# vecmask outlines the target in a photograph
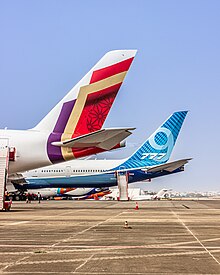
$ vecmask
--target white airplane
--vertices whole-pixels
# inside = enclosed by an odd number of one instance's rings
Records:
[[[105,187],[117,186],[119,181],[117,181],[119,173],[126,173],[128,178],[128,183],[147,180],[148,181],[154,178],[179,172],[184,171],[184,165],[191,159],[184,159],[171,162],[166,162],[168,161],[187,113],[187,111],[180,111],[172,114],[130,157],[120,160],[75,160],[70,162],[25,172],[18,181],[15,179],[11,181],[17,189],[59,188],[80,188],[85,187],[89,188],[98,187],[100,188]]]
[[[41,189],[31,189],[27,190],[30,195],[37,195],[38,193],[39,192],[42,198],[55,197],[61,197],[75,199],[95,199],[96,197],[98,198],[110,193],[110,190],[107,188],[43,188]]]
[[[160,200],[161,198],[165,198],[165,195],[171,190],[166,189],[162,189],[155,194],[154,195],[150,194],[143,194],[143,191],[140,192],[139,188],[128,188],[128,194],[129,200],[136,201],[154,200]],[[117,200],[119,197],[119,189],[117,188],[115,189],[111,189],[111,193],[104,196],[101,200],[113,200],[111,199]]]
[[[112,149],[117,148],[121,146],[120,142],[130,135],[133,128],[119,128],[101,129],[128,70],[136,54],[136,50],[117,50],[108,52],[78,83],[34,128],[27,130],[10,130],[4,129],[0,130],[0,147],[5,148],[10,147],[9,168],[9,174],[20,172],[45,166],[65,161],[90,155]]]
[[[166,197],[164,196],[169,193],[167,192],[171,191],[167,189],[162,189],[158,191],[157,194],[152,195],[148,194],[144,195],[145,194],[141,195],[132,197],[131,199],[136,201],[149,200],[159,200]]]

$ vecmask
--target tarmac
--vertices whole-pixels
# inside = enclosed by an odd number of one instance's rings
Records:
[[[97,201],[43,201],[39,204],[35,201],[30,204],[23,202],[14,202],[10,212],[0,212],[0,274],[7,274],[220,274],[220,200],[188,201],[151,201],[139,202],[139,210],[135,210],[135,202]],[[124,228],[125,221],[129,222],[128,227]]]

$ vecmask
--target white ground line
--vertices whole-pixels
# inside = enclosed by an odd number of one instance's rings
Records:
[[[90,260],[94,262],[101,261],[115,260],[134,259],[154,258],[157,257],[165,257],[187,255],[201,255],[207,253],[204,249],[203,251],[192,251],[180,252],[164,253],[150,254],[132,255],[112,256],[111,256],[92,257],[88,258],[66,259],[58,260],[60,259],[52,260],[30,261],[26,262],[27,261],[20,262],[22,261],[16,261],[16,266],[27,265],[34,265],[51,264],[56,263],[54,264],[61,263],[67,263],[76,262],[74,263]],[[213,250],[213,252],[219,253],[220,251],[220,250]],[[5,264],[9,264],[7,263],[2,263]]]
[[[9,263],[4,267],[1,269],[0,270],[1,271],[3,271],[7,269],[7,268],[17,264],[19,264],[19,262],[24,260],[30,257],[31,256],[27,256],[23,257],[19,259],[15,262]]]
[[[187,230],[196,240],[204,249],[213,259],[216,263],[220,265],[220,263],[215,257],[203,244],[195,235],[187,226],[179,217],[177,213],[176,213],[172,210],[173,215],[176,216],[176,217],[178,220]]]
[[[35,271],[30,273],[29,271],[24,271],[20,272],[16,271],[9,271],[7,272],[2,273],[5,274],[22,274],[20,275],[27,274],[61,274],[61,275],[66,274],[70,275],[70,272],[61,271],[63,272],[57,271]],[[122,272],[118,273],[114,272],[115,273],[109,272],[104,272],[106,273],[100,272],[96,272],[93,274],[98,275],[135,275],[145,275],[149,273],[143,272],[134,273],[126,272]],[[83,275],[81,274],[90,275],[94,273],[89,272],[79,272],[81,271],[74,273]],[[190,273],[190,275],[201,275],[201,273]],[[172,273],[172,275],[180,275],[180,273]],[[167,275],[167,272],[164,273],[162,272],[159,273],[162,274]],[[212,274],[205,274],[208,275],[214,275]]]
[[[76,268],[74,271],[74,272],[71,273],[76,273],[78,269],[79,270],[81,268],[86,264],[87,264],[88,261],[91,260],[94,255],[93,253],[91,256],[87,258],[84,262],[77,267]]]
[[[104,223],[121,215],[122,214],[126,213],[126,211],[123,211],[118,214],[103,221],[99,222],[98,223],[75,234],[66,239],[63,240],[56,243],[49,247],[54,247],[54,246],[66,241],[67,241],[76,236],[80,234],[82,234],[90,230],[91,229],[96,227]],[[11,266],[22,264],[21,260],[22,261],[24,259],[28,259],[31,255],[24,257],[21,259],[17,260],[17,261],[10,264],[6,266],[2,269],[0,271],[6,270],[9,267],[13,267]],[[91,260],[94,255],[94,254],[87,258],[86,260],[84,259],[80,259],[84,261],[84,262],[75,269],[74,273],[78,271],[77,270],[83,266],[90,260]],[[23,264],[27,264],[27,262],[23,262]],[[67,214],[67,211],[66,213],[63,214]],[[68,211],[71,212],[73,211]]]
[[[83,230],[74,234],[67,238],[53,244],[51,247],[55,247],[55,246],[60,244],[61,243],[66,242],[71,239],[90,230],[93,228],[94,228],[104,223],[121,215],[122,214],[126,213],[126,211],[122,211],[124,212],[121,212],[118,214],[103,221],[99,222],[94,225],[90,226],[90,227]]]
[[[27,259],[30,258],[32,254],[29,255],[24,257],[20,259],[15,262],[13,262],[8,265],[2,269],[0,269],[0,272],[5,270],[9,267],[11,267],[17,264],[19,264],[19,262],[25,260],[23,259]],[[40,217],[32,219],[31,219],[27,221],[21,221],[16,223],[12,223],[9,225],[22,224],[31,222],[45,219],[45,217]],[[73,210],[70,211],[58,214],[55,216],[61,216],[66,215],[72,213]],[[80,209],[78,210],[74,211],[76,212],[80,212],[82,210]]]
[[[149,249],[147,248],[154,249],[166,249],[173,250],[178,249],[176,250],[183,249],[199,249],[203,248],[199,245],[200,246],[169,246],[169,244],[159,245],[155,245],[151,244],[153,245],[139,246],[117,246],[111,247],[107,246],[103,246],[91,248],[86,248],[86,247],[82,249],[82,247],[78,246],[70,250],[71,246],[60,246],[57,248],[68,248],[70,249],[54,250],[45,250],[41,248],[51,248],[50,244],[46,247],[40,246],[35,246],[35,248],[37,248],[41,251],[43,251],[48,254],[56,254],[54,253],[62,254],[66,253],[83,252],[95,252],[95,251],[99,252],[104,250],[105,251],[123,250],[130,249]],[[24,251],[20,252],[7,252],[7,255],[35,255],[36,252],[32,251]],[[216,250],[220,250],[220,246],[209,246],[211,247],[207,247],[207,249]],[[5,252],[0,252],[0,255],[5,255]],[[30,246],[18,246],[21,247],[27,248]],[[2,264],[1,261],[0,264]]]
[[[23,221],[15,222],[8,224],[3,225],[5,226],[8,225],[6,226],[11,226],[21,224],[29,223],[31,221],[30,220],[26,221]]]
[[[15,225],[24,224],[36,221],[38,221],[42,220],[47,219],[47,216],[42,216],[44,217],[37,217],[29,220],[14,222],[10,223],[6,223],[2,225],[3,227],[7,226],[11,226]],[[72,213],[73,210],[70,211],[58,214],[56,214],[56,218],[58,216],[62,216]],[[82,211],[81,208],[80,210],[76,210],[75,212],[79,212]]]

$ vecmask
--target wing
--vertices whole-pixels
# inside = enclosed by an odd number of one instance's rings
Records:
[[[146,170],[148,172],[156,172],[163,171],[172,172],[179,168],[183,167],[184,169],[184,165],[188,163],[192,158],[188,158],[190,159],[184,159],[171,162],[164,164],[154,166],[150,168],[143,169],[141,170]]]
[[[59,142],[52,142],[51,144],[55,146],[63,147],[76,148],[97,147],[105,150],[109,150],[133,133],[130,131],[136,129],[134,128],[110,128],[108,129],[102,129],[88,134],[82,135],[78,137],[66,140]]]

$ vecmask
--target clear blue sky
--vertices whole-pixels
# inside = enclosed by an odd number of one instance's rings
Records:
[[[138,128],[128,140],[128,148],[123,151],[107,154],[108,158],[127,156],[174,111],[181,110],[190,110],[172,156],[172,159],[194,157],[184,173],[155,180],[149,185],[149,189],[157,189],[161,187],[167,187],[182,191],[187,190],[220,190],[219,158],[220,154],[219,138],[220,132],[219,114],[220,90],[220,1],[140,1],[114,1],[75,1],[35,0],[6,1],[0,0],[0,89],[1,93],[0,110],[0,128],[25,129],[33,127],[107,51],[114,49],[138,49],[138,54],[128,74],[125,82],[104,126],[134,126]]]

